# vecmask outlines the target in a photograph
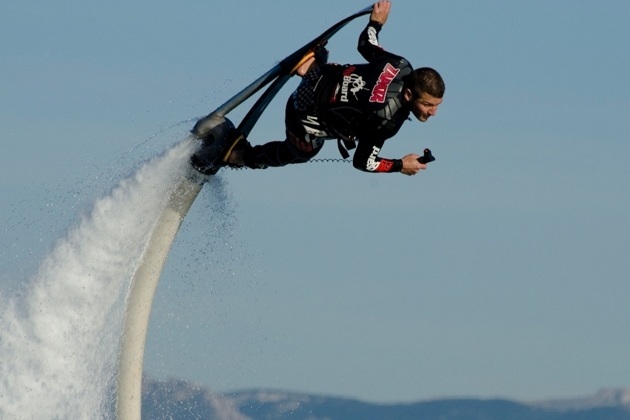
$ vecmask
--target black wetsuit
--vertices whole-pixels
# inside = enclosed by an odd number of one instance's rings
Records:
[[[359,36],[358,50],[369,63],[364,64],[348,65],[328,64],[317,66],[306,74],[287,102],[285,119],[287,140],[279,142],[273,142],[253,147],[244,154],[246,165],[252,167],[283,166],[290,163],[301,163],[307,161],[318,153],[326,139],[335,138],[347,140],[356,140],[358,144],[353,159],[353,165],[358,169],[369,172],[400,172],[403,162],[399,159],[386,159],[378,156],[385,140],[395,135],[409,115],[409,108],[404,105],[403,98],[404,78],[414,70],[407,60],[384,50],[378,42],[378,34],[383,26],[377,22],[371,21]]]

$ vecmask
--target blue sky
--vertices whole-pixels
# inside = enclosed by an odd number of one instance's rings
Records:
[[[438,115],[425,124],[410,122],[383,148],[382,156],[398,157],[430,146],[438,160],[419,176],[364,174],[343,163],[316,163],[265,171],[221,171],[227,205],[217,209],[213,192],[205,189],[182,227],[158,289],[147,345],[146,372],[158,378],[177,377],[199,381],[218,391],[258,386],[356,397],[374,401],[407,401],[442,396],[501,396],[523,399],[589,394],[602,387],[630,386],[629,337],[630,172],[629,163],[630,57],[627,52],[629,3],[622,1],[471,1],[424,2],[397,0],[380,38],[383,46],[408,58],[415,67],[432,66],[442,73],[448,88]],[[2,124],[0,226],[3,237],[0,261],[2,288],[9,289],[35,267],[48,248],[90,203],[145,160],[185,137],[197,118],[205,115],[287,55],[339,19],[368,5],[362,2],[325,0],[317,2],[78,2],[3,2],[0,24],[0,120]],[[253,143],[282,138],[284,99],[297,82],[291,80],[249,137]],[[365,18],[346,27],[329,45],[332,62],[361,62],[354,47]],[[321,157],[338,157],[333,142],[321,152]]]

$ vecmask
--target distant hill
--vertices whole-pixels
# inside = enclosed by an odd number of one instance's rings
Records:
[[[142,408],[144,418],[155,420],[167,419],[172,420],[250,420],[278,419],[329,420],[407,420],[556,420],[630,420],[630,390],[620,389],[605,389],[592,396],[567,400],[554,400],[532,403],[524,403],[501,399],[443,399],[404,404],[375,404],[351,399],[268,390],[248,390],[219,395],[203,387],[179,380],[157,381],[144,378]]]

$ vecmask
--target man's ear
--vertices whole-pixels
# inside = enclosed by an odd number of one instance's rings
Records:
[[[413,97],[413,93],[410,88],[405,88],[403,92],[403,97],[406,103],[411,101]]]

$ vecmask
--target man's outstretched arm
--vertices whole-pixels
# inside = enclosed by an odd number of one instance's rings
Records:
[[[378,34],[387,20],[391,6],[391,1],[381,0],[375,4],[370,16],[370,21],[359,37],[358,50],[363,57],[369,62],[373,61],[387,54],[380,44],[378,38]]]

